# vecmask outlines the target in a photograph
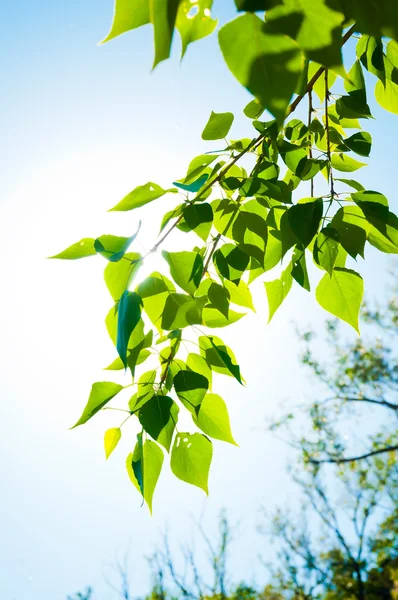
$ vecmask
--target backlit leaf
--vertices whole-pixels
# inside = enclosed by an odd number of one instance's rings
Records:
[[[175,193],[177,191],[172,188],[166,190],[154,183],[148,182],[147,184],[136,187],[134,190],[127,195],[116,205],[110,211],[127,211],[135,209],[155,200],[169,192]]]
[[[222,113],[216,113],[212,111],[209,119],[202,133],[202,140],[216,140],[225,138],[228,134],[231,127],[234,119],[234,115],[230,112]]]
[[[80,418],[72,428],[72,429],[87,422],[91,418],[100,410],[123,389],[123,386],[112,382],[98,382],[93,384],[87,404]]]
[[[339,268],[335,267],[331,276],[325,274],[318,286],[316,292],[316,298],[321,307],[340,319],[348,323],[359,333],[359,329],[358,318],[363,296],[363,279],[357,272],[344,268]]]
[[[213,448],[211,441],[205,435],[197,433],[193,434],[189,433],[179,433],[175,439],[171,455],[171,469],[175,476],[188,483],[196,486],[202,489],[208,494],[208,477],[212,458]]]
[[[49,258],[53,258],[70,260],[74,260],[91,256],[96,255],[96,251],[94,246],[95,240],[94,238],[84,238],[76,243],[70,246],[60,253]]]
[[[192,295],[194,294],[201,280],[203,273],[203,259],[197,252],[177,252],[171,253],[163,250],[162,255],[169,265],[171,276],[177,285],[179,285],[183,290]]]
[[[197,414],[201,403],[209,387],[209,381],[202,375],[193,371],[187,370],[180,370],[174,378],[174,387],[178,397],[185,407],[193,414]]]
[[[197,417],[192,417],[195,424],[207,435],[213,438],[236,445],[236,443],[232,435],[227,407],[223,399],[218,394],[206,394],[201,404],[199,412]]]
[[[258,99],[262,106],[268,109],[281,123],[284,119],[289,102],[296,88],[304,62],[303,57],[296,42],[284,35],[273,32],[271,28],[254,14],[248,13],[228,23],[222,27],[219,33],[219,43],[227,65],[239,82],[244,86]]]
[[[104,277],[106,285],[114,301],[118,301],[121,296],[133,280],[142,264],[142,258],[140,254],[136,253],[128,253],[124,255],[123,259],[117,262],[109,262],[105,268],[104,273]]]
[[[291,266],[289,265],[282,273],[279,279],[268,282],[264,282],[268,301],[269,313],[268,322],[270,322],[277,309],[279,308],[291,289],[292,283]]]
[[[111,454],[118,444],[121,438],[121,428],[111,428],[106,431],[104,437],[104,444],[106,459],[108,459]]]

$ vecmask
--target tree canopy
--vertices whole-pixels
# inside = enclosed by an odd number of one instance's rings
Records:
[[[125,389],[133,388],[121,426],[105,432],[106,458],[116,449],[125,421],[135,418],[139,427],[136,444],[126,461],[130,479],[151,509],[153,494],[167,453],[173,475],[208,492],[208,477],[213,451],[211,438],[235,444],[224,399],[212,391],[213,373],[234,378],[243,386],[244,379],[233,350],[226,345],[215,330],[232,325],[254,308],[249,284],[271,270],[274,278],[264,278],[270,321],[294,285],[314,293],[321,307],[359,331],[358,318],[365,286],[356,260],[363,257],[368,244],[385,254],[398,254],[398,220],[382,192],[366,188],[350,174],[362,168],[371,152],[372,138],[362,127],[372,115],[367,99],[372,87],[379,106],[398,115],[398,4],[393,0],[235,0],[239,16],[218,29],[219,49],[232,76],[254,96],[243,110],[248,119],[248,137],[236,140],[228,138],[234,119],[233,113],[211,113],[202,133],[203,140],[218,143],[190,161],[185,177],[178,179],[171,175],[167,189],[153,182],[144,182],[121,199],[111,210],[121,212],[135,210],[168,194],[176,197],[176,208],[163,214],[159,205],[160,235],[146,256],[134,250],[140,227],[128,238],[108,234],[78,241],[53,258],[71,260],[100,255],[105,262],[104,279],[113,303],[105,322],[117,354],[108,371],[128,370],[130,383],[125,386],[108,381],[94,382],[87,404],[75,427],[87,422]],[[149,23],[153,24],[155,53],[154,66],[168,58],[175,28],[181,36],[183,56],[189,44],[212,33],[217,27],[211,0],[116,0],[113,22],[104,42]],[[162,249],[163,268],[140,280],[140,269],[148,256]],[[165,244],[176,229],[186,234],[186,243],[180,251],[168,251]],[[180,432],[177,426],[180,410],[189,411],[194,429]],[[355,42],[356,59],[349,65],[342,49],[348,41]],[[305,122],[292,114],[306,102],[308,117]],[[186,350],[185,338],[196,344],[193,351]],[[320,279],[308,260],[320,271]]]

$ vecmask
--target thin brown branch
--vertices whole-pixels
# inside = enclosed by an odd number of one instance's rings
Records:
[[[353,462],[361,460],[377,455],[398,450],[398,444],[393,446],[389,446],[377,449],[364,454],[352,457],[331,457],[327,459],[317,459],[309,458],[309,462],[316,465],[328,463],[332,464],[336,464]]]

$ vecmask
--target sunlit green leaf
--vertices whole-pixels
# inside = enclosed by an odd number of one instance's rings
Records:
[[[140,254],[136,253],[128,253],[124,255],[123,259],[115,263],[111,262],[107,265],[104,271],[104,276],[105,282],[110,293],[115,301],[118,301],[122,294],[129,286],[133,280],[142,264],[142,258]]]
[[[193,414],[197,414],[201,403],[209,387],[209,382],[206,377],[199,373],[189,370],[181,370],[174,376],[174,387],[178,397],[185,407]]]
[[[279,122],[283,121],[290,100],[296,88],[304,62],[303,57],[296,43],[290,38],[284,35],[275,34],[270,27],[254,14],[248,13],[228,23],[222,27],[219,33],[219,43],[227,65],[239,82],[249,90],[259,101],[266,108],[276,117]]]
[[[161,321],[167,299],[170,295],[170,293],[175,292],[175,288],[171,281],[161,274],[162,273],[154,272],[137,287],[137,292],[143,300],[144,310],[152,322],[159,330],[162,329]]]
[[[364,156],[369,156],[371,150],[372,140],[371,135],[366,132],[357,132],[348,138],[344,140],[344,144],[357,154]]]
[[[279,308],[291,289],[292,283],[291,266],[289,265],[282,273],[279,279],[268,282],[264,282],[268,301],[269,313],[268,322],[270,322],[277,309]]]
[[[134,190],[127,195],[116,205],[110,211],[128,211],[142,206],[159,198],[167,193],[171,192],[175,193],[177,191],[172,188],[166,190],[154,183],[148,182],[147,184],[136,187]]]
[[[355,259],[358,254],[363,257],[367,233],[369,226],[364,214],[360,208],[356,206],[344,206],[337,211],[331,222],[331,227],[338,232],[340,242],[344,249]]]
[[[112,382],[98,382],[93,384],[87,404],[80,418],[72,428],[76,427],[85,423],[90,419],[124,388],[123,386]]]
[[[212,444],[208,438],[203,434],[179,433],[175,439],[171,455],[171,469],[175,476],[184,481],[203,489],[208,495],[208,478],[213,450]]]
[[[137,393],[130,399],[129,404],[129,409],[134,412],[138,411],[140,409],[150,400],[155,396],[155,391],[154,386],[156,379],[157,372],[154,368],[153,370],[143,373],[140,377],[138,381],[137,389]]]
[[[190,0],[181,0],[178,11],[175,25],[180,34],[182,43],[182,55],[183,57],[189,44],[205,37],[212,33],[217,25],[217,21],[211,18],[210,10],[214,0],[199,0],[193,4]],[[195,14],[191,13],[196,10]]]
[[[313,200],[307,199],[291,207],[287,212],[290,226],[294,234],[303,245],[305,247],[307,247],[317,233],[323,213],[323,199],[317,199]]]
[[[94,238],[84,238],[76,243],[70,246],[59,254],[49,257],[52,258],[71,260],[74,260],[91,256],[96,255],[97,253],[94,246],[95,240]]]
[[[316,298],[319,304],[326,310],[335,316],[349,324],[359,333],[358,317],[363,295],[363,279],[357,272],[348,269],[335,267],[331,276],[325,274],[318,286],[316,292]]]
[[[193,416],[194,423],[206,434],[212,438],[231,443],[237,445],[232,435],[227,407],[223,399],[218,394],[206,394],[201,404],[199,412],[197,417]]]
[[[216,113],[212,111],[209,119],[202,133],[202,140],[216,140],[225,138],[228,134],[231,127],[234,119],[234,115],[230,112],[222,113]]]
[[[121,438],[121,428],[111,428],[106,431],[104,437],[104,444],[106,459],[108,459],[111,454],[118,444]]]
[[[200,324],[202,323],[202,311],[207,301],[207,297],[197,298],[193,298],[187,295],[175,293],[172,293],[168,295],[161,313],[161,328],[168,330],[180,329],[189,325]]]
[[[152,504],[154,491],[162,468],[164,457],[162,451],[156,443],[147,439],[143,445],[142,440],[142,434],[139,434],[137,443],[133,453],[129,454],[126,461],[126,466],[129,477],[136,488],[146,501],[150,511],[152,514]]]
[[[339,171],[347,172],[351,172],[357,170],[365,165],[365,163],[362,163],[354,159],[350,156],[342,153],[333,153],[331,160],[331,164],[333,168]]]
[[[171,276],[177,285],[179,285],[183,290],[192,295],[194,294],[201,280],[203,273],[203,259],[197,252],[175,252],[171,253],[163,250],[162,255],[169,265]]]
[[[339,235],[336,229],[330,226],[328,226],[320,231],[315,241],[313,252],[314,261],[331,276],[339,251]]]
[[[224,282],[224,286],[228,291],[230,295],[230,301],[235,304],[248,308],[255,311],[254,307],[251,293],[248,287],[244,281],[240,280],[239,284],[233,283],[226,279]]]

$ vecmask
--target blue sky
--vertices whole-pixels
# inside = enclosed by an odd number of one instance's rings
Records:
[[[172,58],[150,74],[153,54],[151,29],[147,27],[102,46],[96,45],[109,29],[113,9],[111,0],[59,3],[27,0],[0,6],[2,28],[0,76],[4,86],[0,101],[2,128],[0,155],[3,172],[0,201],[0,227],[3,249],[0,324],[1,469],[0,528],[2,532],[0,587],[1,600],[63,600],[67,594],[92,584],[99,600],[114,597],[103,581],[102,566],[130,546],[134,591],[138,594],[147,590],[148,576],[145,560],[167,524],[175,541],[188,541],[192,527],[191,517],[202,515],[207,526],[213,527],[220,509],[226,506],[232,519],[242,521],[241,549],[232,558],[238,578],[262,574],[255,557],[265,544],[253,534],[260,505],[270,508],[288,501],[290,488],[284,469],[288,453],[284,445],[265,434],[265,419],[276,413],[279,400],[297,401],[314,387],[299,370],[292,321],[319,326],[325,315],[306,292],[296,291],[268,328],[262,282],[255,289],[258,313],[247,317],[223,338],[234,346],[248,384],[245,389],[221,378],[218,391],[229,401],[232,425],[240,449],[217,443],[210,482],[210,498],[166,474],[160,481],[154,504],[154,515],[151,519],[125,474],[124,458],[134,443],[132,435],[107,463],[103,456],[103,431],[113,423],[109,412],[84,428],[68,431],[86,400],[92,382],[104,379],[102,369],[114,356],[102,321],[111,304],[102,280],[102,263],[97,260],[66,264],[44,259],[82,237],[107,233],[127,235],[136,229],[137,215],[104,212],[135,186],[150,180],[166,185],[183,175],[190,158],[210,148],[201,141],[200,134],[211,110],[236,112],[233,137],[247,136],[251,125],[240,111],[250,98],[226,70],[214,36],[191,47],[180,66],[177,39]],[[397,120],[374,107],[377,120],[368,123],[375,142],[371,166],[359,176],[363,183],[385,194],[396,211],[394,159]],[[368,289],[383,294],[388,258],[369,252],[367,263],[360,266]],[[169,200],[143,210],[144,229],[139,243],[147,247]],[[222,22],[235,14],[221,0],[215,1],[215,13]]]

